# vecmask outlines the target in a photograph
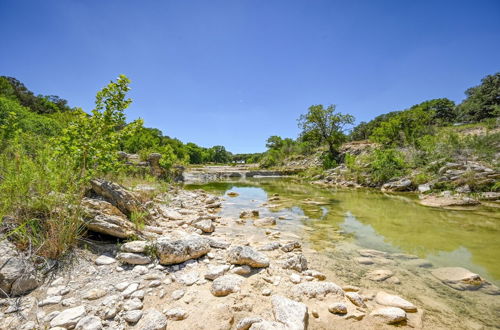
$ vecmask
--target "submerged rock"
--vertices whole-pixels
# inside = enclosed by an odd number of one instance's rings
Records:
[[[267,226],[271,226],[276,225],[276,219],[271,217],[265,217],[267,218],[262,218],[254,220],[253,223],[254,226],[262,227]]]
[[[485,282],[478,274],[473,273],[466,269],[461,267],[445,267],[441,268],[438,268],[432,271],[431,274],[444,283],[453,288],[459,290],[476,290],[480,289]]]

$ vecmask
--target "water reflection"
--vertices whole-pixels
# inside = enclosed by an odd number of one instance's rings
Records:
[[[289,220],[279,222],[279,226],[297,231],[315,248],[320,250],[338,243],[338,238],[341,234],[353,243],[364,248],[371,248],[391,252],[400,252],[418,255],[429,260],[437,266],[462,266],[480,274],[492,281],[498,283],[500,279],[500,215],[497,209],[484,207],[471,211],[461,211],[434,209],[419,205],[411,195],[389,195],[367,190],[348,190],[322,189],[306,184],[301,184],[285,179],[259,179],[234,182],[214,182],[202,185],[191,186],[188,188],[200,188],[223,195],[229,191],[235,191],[240,195],[233,198],[227,196],[227,204],[222,211],[223,216],[238,216],[241,209],[259,209],[262,216],[283,216]],[[280,199],[263,205],[273,194],[278,194]]]

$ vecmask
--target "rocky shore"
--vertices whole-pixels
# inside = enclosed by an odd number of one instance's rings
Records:
[[[41,277],[35,266],[7,240],[2,241],[0,248],[0,287],[5,298],[0,299],[0,329],[181,329],[341,329],[428,328],[441,328],[435,320],[426,320],[424,309],[408,297],[400,296],[389,290],[374,290],[340,282],[325,270],[312,267],[315,252],[306,248],[298,236],[277,230],[275,224],[283,219],[260,218],[258,210],[243,210],[239,218],[219,217],[218,213],[223,204],[222,199],[199,190],[191,191],[176,189],[158,195],[152,200],[141,199],[141,192],[155,188],[143,187],[134,191],[104,180],[93,180],[93,193],[83,201],[85,212],[83,221],[90,234],[65,267]],[[477,275],[462,268],[450,267],[434,269],[431,274],[445,286],[458,290],[471,290],[498,295],[498,289]],[[400,279],[384,267],[395,258],[414,260],[413,256],[401,255],[397,256],[374,250],[360,250],[358,258],[351,263],[381,265],[369,273],[370,281],[400,284]],[[140,211],[145,222],[139,225],[130,220]]]

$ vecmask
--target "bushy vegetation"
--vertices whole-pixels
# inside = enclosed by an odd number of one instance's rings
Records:
[[[232,161],[232,155],[222,146],[207,148],[200,147],[193,143],[184,144],[180,140],[163,135],[160,130],[144,127],[141,119],[127,123],[125,112],[132,100],[127,97],[130,81],[126,76],[121,75],[96,94],[95,108],[88,113],[81,109],[68,107],[66,101],[55,96],[36,96],[17,80],[9,77],[0,77],[0,233],[9,238],[21,248],[30,250],[35,254],[51,258],[60,258],[79,241],[83,232],[80,202],[88,189],[90,179],[98,177],[108,178],[119,182],[128,181],[138,173],[135,168],[126,166],[119,158],[119,151],[138,154],[145,160],[150,153],[155,152],[162,154],[159,164],[167,171],[175,164],[197,164],[209,162],[224,163]],[[132,220],[138,228],[144,225],[144,214],[133,214]],[[140,173],[143,179],[152,179],[146,174]]]
[[[260,164],[264,167],[281,166],[299,157],[314,153],[321,153],[320,161],[324,170],[342,164],[347,168],[346,177],[359,183],[370,185],[380,185],[389,180],[405,176],[411,176],[414,182],[422,183],[438,177],[437,171],[444,163],[460,160],[477,160],[498,168],[498,150],[500,150],[500,136],[498,132],[500,110],[500,73],[483,77],[481,85],[468,89],[465,93],[467,98],[458,105],[446,98],[428,100],[404,110],[394,111],[380,115],[368,122],[363,122],[352,128],[349,135],[345,135],[345,129],[355,121],[352,116],[335,112],[335,106],[324,107],[320,105],[311,106],[306,113],[299,118],[299,126],[303,130],[296,140],[272,135],[266,145],[268,149],[260,158]],[[367,143],[372,146],[367,152],[357,156],[347,153],[341,154],[339,150],[341,144],[347,141],[354,143]],[[483,129],[480,134],[468,134],[466,130]]]

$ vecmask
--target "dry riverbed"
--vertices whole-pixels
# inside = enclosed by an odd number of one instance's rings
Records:
[[[427,291],[436,290],[457,295],[468,294],[491,298],[499,290],[474,274],[458,268],[425,269],[425,262],[410,255],[391,255],[377,250],[358,250],[356,259],[340,251],[335,262],[307,246],[297,234],[275,229],[275,222],[287,220],[259,218],[258,212],[244,212],[240,218],[229,218],[217,216],[225,201],[202,191],[175,190],[159,196],[147,204],[149,215],[148,225],[137,231],[133,227],[115,228],[123,223],[113,218],[111,223],[101,220],[105,207],[101,207],[99,221],[87,224],[94,230],[127,237],[119,244],[89,239],[87,249],[78,249],[65,267],[44,280],[43,284],[25,296],[0,300],[0,329],[239,329],[390,329],[396,326],[403,328],[479,328],[495,325],[463,317],[449,306],[444,306],[429,293],[427,301],[423,296]],[[123,208],[130,204],[125,200],[121,202],[112,199],[128,197],[123,194],[101,193],[102,197]],[[415,264],[416,272],[394,269],[395,259]],[[413,278],[421,278],[434,284],[430,287],[423,287]],[[484,308],[482,301],[474,308]],[[100,199],[87,202],[93,205]]]

